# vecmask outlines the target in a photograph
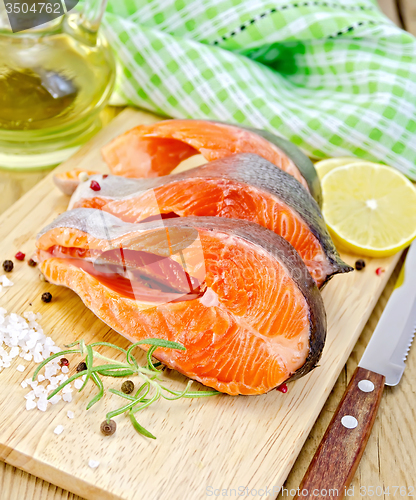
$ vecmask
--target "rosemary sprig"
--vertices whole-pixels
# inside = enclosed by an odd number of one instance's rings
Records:
[[[136,431],[147,438],[156,439],[154,435],[140,425],[136,418],[136,414],[155,403],[162,398],[171,401],[184,398],[197,398],[218,395],[218,391],[190,391],[191,379],[183,391],[176,391],[164,386],[161,382],[160,377],[163,371],[160,367],[162,363],[153,363],[152,356],[158,347],[170,349],[187,350],[182,344],[161,339],[149,338],[133,344],[126,350],[108,342],[96,342],[86,345],[84,341],[80,340],[66,346],[66,350],[52,355],[41,363],[35,371],[33,377],[33,382],[41,369],[54,359],[71,354],[76,354],[84,356],[87,369],[71,376],[58,387],[48,396],[48,400],[52,398],[69,384],[81,377],[86,376],[82,386],[79,390],[80,393],[86,386],[90,380],[98,387],[98,393],[88,402],[87,411],[105,395],[104,385],[100,377],[114,377],[112,378],[139,376],[142,382],[134,396],[111,388],[109,392],[127,400],[126,405],[107,413],[106,418],[108,422],[116,416],[126,413]],[[125,362],[120,362],[107,357],[98,352],[93,348],[102,346],[112,348],[125,354]],[[150,346],[147,352],[147,362],[146,366],[140,366],[133,353],[134,348],[143,345]],[[105,364],[94,366],[94,359],[105,360]]]

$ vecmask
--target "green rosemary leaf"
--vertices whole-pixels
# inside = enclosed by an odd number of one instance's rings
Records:
[[[131,345],[127,351],[127,361],[130,362],[130,358],[135,358],[131,356],[132,350],[136,347],[142,345],[151,345],[165,348],[181,350],[185,351],[186,349],[182,344],[161,339],[153,338],[149,338],[135,343]]]
[[[96,372],[103,376],[118,377],[128,377],[135,374],[137,372],[133,370],[123,370],[125,371],[119,370],[101,370]]]
[[[64,387],[72,382],[78,378],[79,378],[85,374],[86,372],[84,371],[82,372],[80,372],[73,375],[65,381],[52,392],[47,398],[49,400],[63,389]]]
[[[154,352],[157,348],[157,346],[152,346],[147,352],[147,368],[153,371],[159,372],[162,370],[158,370],[154,365],[152,361],[152,357]]]
[[[54,354],[49,357],[41,363],[40,364],[36,369],[32,378],[33,381],[35,381],[36,377],[42,368],[54,359],[70,353],[78,353],[79,355],[80,351],[78,350],[65,350],[67,351],[63,351]]]
[[[129,410],[141,401],[137,400],[134,400],[136,401],[132,401],[128,404],[118,409],[111,412],[108,412],[106,416],[107,421]]]
[[[103,384],[101,380],[97,375],[96,373],[92,373],[91,377],[96,384],[99,389],[99,393],[89,402],[86,409],[88,410],[101,399],[104,395],[104,388]]]
[[[93,365],[94,357],[93,351],[91,345],[86,345],[87,353],[86,361],[87,367],[87,371],[86,378],[82,386],[79,391],[80,392],[84,389],[88,382],[92,374]]]
[[[185,392],[187,393],[181,397],[188,398],[193,398],[214,396],[223,394],[219,392],[214,390],[215,391],[193,391]],[[161,384],[160,385],[161,389],[162,389],[176,396],[180,394],[180,392],[179,391],[175,391],[166,387]]]
[[[174,400],[179,399],[185,396],[188,392],[191,385],[193,381],[191,380],[189,380],[186,387],[182,392],[178,392],[174,397],[169,397],[164,395],[162,391],[161,393],[162,397],[167,400]],[[169,392],[171,392],[170,390]]]
[[[78,341],[76,341],[70,344],[66,345],[64,345],[64,347],[69,348],[71,348],[75,346],[80,344],[80,343],[79,339]]]
[[[110,392],[121,397],[130,401],[136,401],[136,397],[122,392],[112,388],[110,388],[109,391]]]
[[[156,439],[156,437],[139,424],[133,413],[130,411],[129,413],[130,419],[136,431],[144,436],[152,439]]]
[[[113,363],[115,364],[106,364],[94,366],[92,369],[92,372],[99,372],[103,370],[127,370],[131,371],[133,370],[128,367],[128,365]]]

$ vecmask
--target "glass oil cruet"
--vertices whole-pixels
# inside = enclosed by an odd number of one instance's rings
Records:
[[[84,0],[82,7],[72,10],[65,15],[37,27],[13,33],[2,1],[0,1],[0,168],[22,169],[51,167],[65,160],[100,129],[99,113],[107,103],[112,93],[115,77],[115,65],[113,56],[106,40],[98,30],[108,0]]]

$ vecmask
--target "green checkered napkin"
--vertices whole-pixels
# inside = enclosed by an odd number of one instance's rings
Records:
[[[104,23],[105,32],[115,52],[120,66],[116,96],[117,102],[132,104],[166,116],[181,118],[208,118],[267,129],[287,138],[314,157],[355,155],[364,159],[380,161],[392,165],[416,181],[416,38],[398,28],[379,11],[374,0],[318,0],[314,1],[264,0],[110,0]]]

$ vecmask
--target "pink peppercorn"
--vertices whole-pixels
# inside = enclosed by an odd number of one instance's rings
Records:
[[[19,251],[19,252],[16,253],[15,258],[20,261],[23,261],[25,258],[25,254]]]
[[[382,276],[381,275],[384,271],[384,269],[380,267],[376,269],[376,273],[378,276]]]
[[[101,190],[101,186],[100,185],[97,181],[93,180],[92,179],[90,186],[90,188],[94,191],[99,191]]]
[[[287,393],[288,389],[287,385],[285,383],[276,388],[276,390],[278,390],[280,392],[285,393],[283,394]]]

